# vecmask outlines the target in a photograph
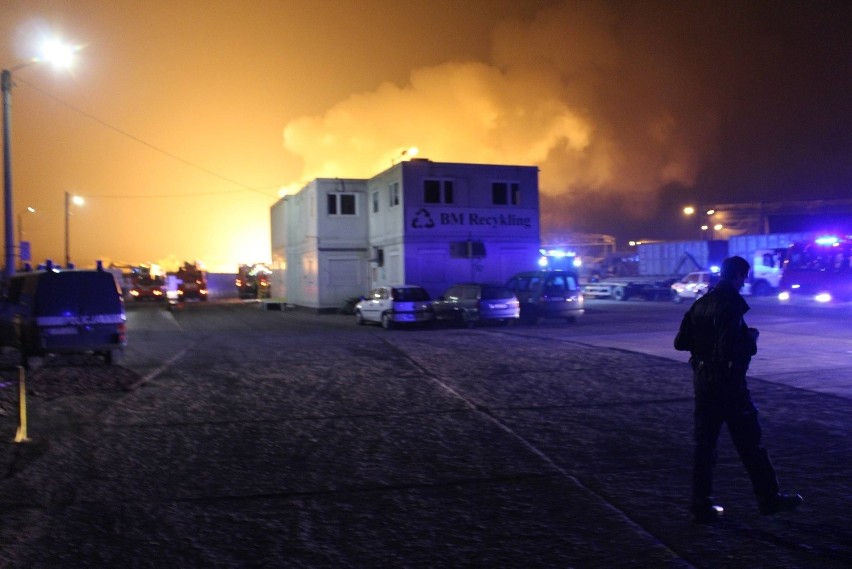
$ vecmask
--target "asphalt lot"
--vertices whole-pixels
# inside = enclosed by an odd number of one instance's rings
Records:
[[[742,468],[726,438],[722,437],[716,494],[728,511],[719,525],[694,525],[687,514],[691,418],[689,371],[669,345],[685,305],[596,303],[577,327],[554,322],[512,328],[397,330],[355,326],[350,316],[265,311],[243,304],[190,305],[178,314],[146,307],[130,310],[130,345],[121,366],[94,365],[84,358],[48,362],[27,378],[30,443],[15,443],[14,353],[0,355],[3,384],[0,453],[0,567],[852,567],[849,398],[842,395],[850,378],[849,340],[830,331],[843,323],[819,314],[804,316],[755,307],[750,323],[759,327],[766,360],[755,360],[751,388],[762,413],[766,440],[785,489],[803,492],[806,502],[798,512],[773,518],[759,517]],[[824,345],[824,355],[795,358],[803,346]],[[811,389],[795,385],[808,374],[825,378]]]

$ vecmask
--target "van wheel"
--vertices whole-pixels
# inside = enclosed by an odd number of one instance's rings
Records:
[[[628,297],[627,292],[625,288],[620,286],[613,289],[612,294],[613,299],[620,301],[625,301]]]
[[[391,313],[386,312],[382,314],[381,324],[383,328],[389,330],[393,328],[393,318]]]

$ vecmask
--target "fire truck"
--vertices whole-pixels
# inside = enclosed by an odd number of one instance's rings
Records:
[[[245,299],[254,298],[258,299],[270,297],[270,277],[272,273],[271,269],[266,265],[262,263],[255,263],[253,264],[243,264],[238,267],[238,273],[235,282],[239,297]]]
[[[155,265],[140,265],[131,269],[130,278],[131,285],[129,293],[131,297],[135,301],[163,301],[166,299],[165,292],[165,283],[164,276],[159,266]]]
[[[811,240],[796,242],[789,246],[779,289],[779,300],[786,303],[795,302],[829,304],[836,304],[852,301],[852,235],[825,235]]]
[[[208,298],[207,273],[198,262],[194,263],[185,262],[183,266],[179,268],[175,275],[179,282],[178,287],[178,291],[179,299],[183,301],[192,300],[206,301]]]

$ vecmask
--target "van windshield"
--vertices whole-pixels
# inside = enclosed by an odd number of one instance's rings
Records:
[[[36,313],[42,315],[116,314],[122,312],[120,297],[114,277],[110,273],[88,272],[46,273],[40,280],[36,300]]]

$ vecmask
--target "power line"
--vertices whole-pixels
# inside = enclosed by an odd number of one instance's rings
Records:
[[[48,92],[25,80],[16,77],[14,81],[23,83],[38,92],[65,107],[107,128],[138,143],[148,147],[170,158],[214,177],[243,188],[241,191],[251,191],[269,197],[276,197],[278,194],[270,194],[265,191],[274,187],[256,188],[252,187],[208,169],[158,147],[136,136],[110,124],[95,116],[60,99]],[[239,192],[229,191],[203,194],[186,194],[186,196],[223,195]],[[154,198],[161,197],[182,197],[174,194],[170,196],[97,196],[101,197],[134,197],[145,198],[150,197]]]

